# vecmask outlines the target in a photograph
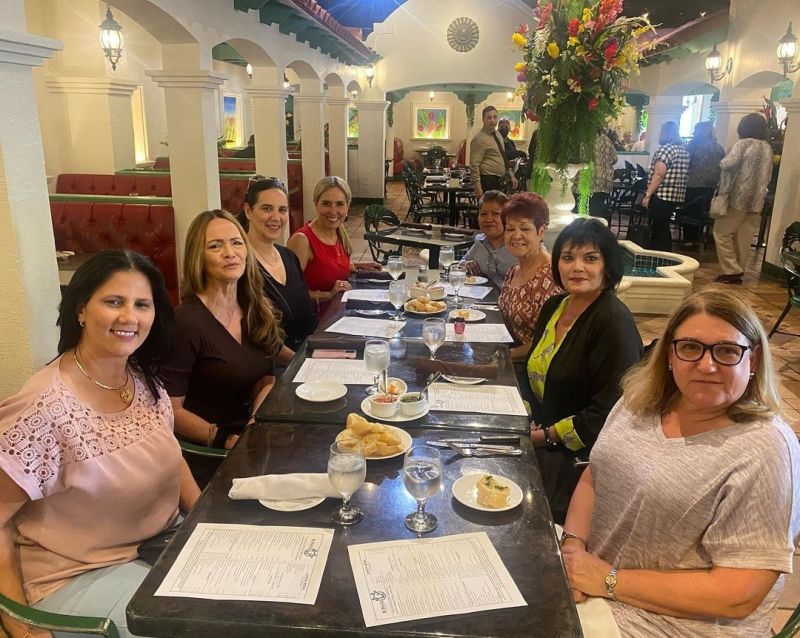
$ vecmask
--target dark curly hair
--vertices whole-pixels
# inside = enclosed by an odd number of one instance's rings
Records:
[[[556,239],[552,252],[552,269],[553,277],[558,286],[565,290],[558,267],[562,251],[567,243],[574,247],[589,245],[599,250],[603,257],[604,265],[604,290],[614,289],[620,282],[624,273],[622,251],[614,234],[608,227],[599,220],[594,218],[578,218],[573,221],[562,230]]]
[[[740,139],[753,138],[753,139],[766,140],[769,138],[769,130],[767,122],[764,116],[760,113],[754,112],[746,115],[741,119],[737,127],[737,133]]]

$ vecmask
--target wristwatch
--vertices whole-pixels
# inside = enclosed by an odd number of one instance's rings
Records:
[[[549,429],[546,425],[542,429],[544,434],[545,442],[545,448],[551,450],[556,449],[558,445],[556,441],[552,439],[549,433]]]
[[[616,601],[615,588],[617,584],[617,571],[618,571],[616,567],[612,567],[608,574],[607,574],[605,578],[605,582],[606,592],[609,598]]]

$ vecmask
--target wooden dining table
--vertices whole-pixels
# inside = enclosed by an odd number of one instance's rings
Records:
[[[289,512],[274,511],[253,500],[232,500],[227,496],[234,478],[299,472],[326,473],[329,448],[350,413],[357,413],[366,391],[363,385],[347,385],[347,396],[330,404],[309,404],[295,395],[297,385],[292,380],[308,353],[302,348],[257,413],[257,423],[249,428],[228,455],[167,548],[131,600],[127,609],[128,627],[137,634],[159,638],[180,636],[242,638],[267,636],[386,637],[432,638],[442,636],[471,638],[508,637],[569,638],[583,636],[564,568],[535,455],[530,445],[528,417],[497,416],[488,405],[482,413],[431,412],[418,420],[394,424],[406,430],[415,445],[442,438],[478,436],[489,431],[519,436],[520,457],[466,458],[446,448],[441,450],[443,485],[425,507],[438,518],[439,524],[425,539],[484,531],[527,605],[468,614],[450,615],[370,627],[365,625],[348,553],[351,545],[418,538],[402,522],[416,506],[403,484],[403,456],[368,461],[365,481],[352,500],[365,513],[362,522],[346,528],[332,524],[330,514],[340,501],[329,498],[308,510]],[[209,523],[335,529],[317,599],[313,605],[235,600],[215,600],[154,595],[198,524]],[[463,504],[453,495],[453,483],[461,477],[475,472],[501,475],[515,482],[523,492],[520,504],[506,512],[483,512]],[[445,343],[436,354],[444,359],[483,362],[490,356],[498,363],[498,376],[491,383],[516,385],[506,344],[487,343]],[[428,356],[427,348],[415,335],[391,339],[390,375],[402,377],[413,388],[426,380],[415,373],[411,362],[416,356]],[[324,329],[349,312],[342,302],[332,304],[314,336],[333,336]],[[418,335],[422,317],[407,316],[408,334]],[[380,288],[381,284],[352,282],[358,287]],[[488,310],[486,321],[497,322],[500,316]],[[496,292],[483,301],[491,303],[496,299]]]

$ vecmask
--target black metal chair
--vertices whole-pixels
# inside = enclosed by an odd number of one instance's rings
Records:
[[[367,233],[377,233],[399,227],[400,221],[398,217],[390,210],[379,204],[371,204],[365,209],[364,218],[364,226]],[[402,248],[395,245],[389,248],[378,240],[368,239],[368,245],[373,260],[383,265],[387,264],[390,256],[400,256]]]
[[[616,186],[609,199],[608,205],[611,215],[611,222],[608,228],[612,227],[614,215],[616,214],[618,218],[616,233],[619,237],[623,223],[623,216],[628,216],[627,230],[635,220],[646,217],[646,212],[638,203],[641,196],[645,193],[647,185],[647,179],[639,179],[628,185]]]
[[[785,231],[780,252],[780,258],[785,272],[788,298],[786,305],[769,334],[769,338],[776,332],[796,337],[800,335],[779,330],[779,326],[792,307],[800,308],[800,221],[792,223]]]
[[[709,216],[706,206],[707,199],[703,196],[698,196],[693,199],[679,208],[675,210],[671,224],[673,226],[677,226],[678,230],[679,241],[685,242],[684,233],[686,227],[693,227],[698,229],[697,239],[703,241],[704,246],[708,246],[710,231],[714,220]],[[695,243],[693,240],[688,243]]]

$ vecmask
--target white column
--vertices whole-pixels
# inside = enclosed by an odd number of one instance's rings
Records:
[[[765,257],[765,262],[780,267],[779,253],[784,232],[791,223],[800,220],[800,96],[781,100],[781,104],[786,108],[788,117],[780,168],[769,232]]]
[[[324,163],[323,103],[327,97],[323,94],[302,94],[293,96],[295,113],[299,112],[301,124],[303,195],[303,210],[305,220],[312,220],[316,215],[313,200],[313,191],[318,181],[325,176]]]
[[[673,121],[680,126],[680,117],[685,108],[682,104],[682,97],[671,97],[663,96],[656,98],[652,98],[646,108],[648,115],[648,122],[646,140],[646,148],[651,157],[659,146],[658,140],[661,127],[668,121]]]
[[[3,294],[3,311],[0,323],[0,400],[16,392],[31,374],[55,356],[58,339],[56,324],[58,302],[60,294],[52,225],[50,214],[39,118],[32,70],[62,47],[59,41],[26,33],[22,1],[4,7],[4,29],[0,30],[0,81],[5,99],[0,115],[0,241],[5,249],[0,265],[0,288]]]
[[[191,221],[201,212],[220,207],[219,168],[216,145],[219,107],[215,91],[228,76],[199,69],[174,70],[155,70],[145,72],[164,90],[165,96],[169,149],[171,186],[176,228],[176,255],[178,262],[178,272],[181,273],[186,234]]]
[[[736,130],[741,119],[747,114],[760,111],[763,105],[761,101],[735,99],[713,104],[713,109],[716,114],[715,129],[718,141],[726,150],[730,149],[738,139]]]
[[[334,98],[328,97],[327,102],[328,107],[329,141],[329,154],[331,175],[342,177],[346,182],[348,179],[347,148],[347,111],[351,100],[344,98]]]
[[[64,172],[109,173],[135,166],[135,153],[131,97],[137,85],[133,82],[105,77],[74,77],[52,76],[45,79],[53,100],[57,100],[58,108],[51,111],[57,113],[58,120],[54,128],[58,133],[61,152],[61,167]]]
[[[383,202],[384,194],[384,156],[386,123],[385,112],[389,103],[385,100],[363,100],[355,102],[359,113],[359,130],[357,190],[359,198]]]

